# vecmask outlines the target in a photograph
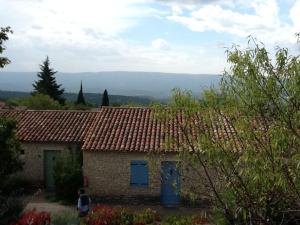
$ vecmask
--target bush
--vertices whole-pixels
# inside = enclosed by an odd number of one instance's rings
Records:
[[[134,213],[131,211],[127,209],[123,208],[115,208],[115,209],[107,206],[101,205],[96,205],[92,210],[90,214],[85,218],[82,221],[84,225],[138,225],[157,224],[160,220],[160,218],[156,211],[149,209],[147,209],[140,213]]]
[[[141,212],[136,214],[134,219],[135,225],[150,224],[154,224],[152,223],[158,222],[160,221],[160,217],[157,213],[157,212],[153,210],[148,208]]]
[[[23,201],[16,195],[16,194],[12,193],[9,195],[0,195],[0,224],[10,224],[8,223],[17,219],[21,213],[24,207]]]
[[[80,221],[77,215],[78,214],[67,213],[64,213],[60,214],[55,214],[51,219],[51,225],[76,225],[80,223]]]
[[[14,222],[9,225],[50,225],[50,214],[46,212],[37,212],[34,210],[30,211],[29,211],[24,214],[23,214],[21,218],[15,222]]]
[[[163,221],[161,225],[203,225],[208,224],[208,220],[206,218],[202,217],[184,216],[170,216]]]
[[[83,175],[81,166],[79,162],[71,157],[63,157],[59,159],[58,160],[54,167],[54,171],[55,193],[57,198],[72,203],[77,199],[77,192],[80,187],[82,187],[83,183]]]
[[[161,221],[160,217],[157,212],[151,209],[147,209],[139,213],[135,213],[130,210],[126,208],[114,208],[103,205],[96,205],[91,211],[88,215],[80,220],[75,214],[69,213],[65,213],[54,215],[51,219],[51,225],[79,225],[77,224],[86,225],[207,225],[208,221],[205,217],[187,216],[171,216]],[[50,225],[50,214],[45,212],[39,213],[33,210],[26,213],[16,222],[10,224],[11,225]],[[3,224],[8,224],[10,223],[0,223]]]
[[[1,189],[2,190],[2,194],[9,194],[13,191],[14,192],[18,191],[18,194],[32,194],[35,190],[36,188],[34,184],[30,181],[26,179],[20,177],[14,176],[12,176],[5,181],[4,180],[3,185]]]
[[[117,215],[116,216],[116,211],[112,208],[102,205],[96,205],[89,214],[88,216],[83,219],[83,223],[86,225],[110,225],[115,224]]]
[[[24,106],[30,109],[39,110],[43,110],[47,109],[52,110],[59,109],[63,109],[63,107],[58,103],[60,102],[56,101],[49,96],[48,95],[40,94],[35,94],[32,96],[14,99],[9,100],[9,104],[20,106]]]

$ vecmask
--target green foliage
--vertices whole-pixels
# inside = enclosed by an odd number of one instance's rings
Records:
[[[149,208],[139,212],[134,212],[129,210],[125,208],[114,208],[103,205],[95,205],[92,209],[88,216],[81,221],[82,225],[153,225],[157,224],[166,225],[204,225],[209,224],[207,218],[200,216],[170,216],[164,219],[161,219],[160,215],[155,211]]]
[[[152,100],[148,97],[134,96],[110,95],[109,98],[112,106],[120,106],[124,105],[129,104],[129,105],[136,104],[139,106],[146,106],[150,104]],[[0,90],[0,98],[4,100],[4,101],[8,101],[10,99],[27,97],[31,94],[26,92],[22,92],[6,91]],[[95,107],[101,104],[102,94],[99,99],[99,94],[93,93],[84,93],[85,100],[87,105],[91,107]],[[64,97],[66,98],[66,105],[67,105],[71,102],[76,102],[78,96],[74,93],[64,93]]]
[[[39,79],[38,81],[37,81],[33,84],[34,90],[33,94],[39,93],[40,94],[48,95],[49,96],[60,103],[60,104],[64,104],[65,100],[62,96],[64,92],[64,89],[61,89],[61,85],[56,84],[55,75],[57,72],[53,70],[50,66],[49,58],[47,56],[46,59],[40,67],[40,71],[37,75]]]
[[[203,225],[208,224],[208,220],[204,217],[188,216],[169,216],[162,221],[161,225]]]
[[[24,106],[29,109],[40,110],[57,110],[66,108],[62,106],[61,106],[59,102],[53,99],[49,96],[44,94],[37,93],[33,95],[28,97],[11,99],[8,103],[12,105],[23,106]]]
[[[16,220],[19,216],[24,208],[24,204],[23,202],[18,195],[16,195],[13,193],[9,194],[11,195],[1,195],[0,193],[0,224],[8,224],[12,221]]]
[[[16,192],[16,191],[20,194],[24,194],[28,195],[29,194],[33,194],[33,193],[37,188],[36,184],[33,183],[33,182],[23,178],[19,176],[14,176],[12,175],[6,179],[2,182],[2,186],[1,188],[2,194],[6,195],[10,195],[12,192]]]
[[[155,211],[149,208],[141,212],[136,214],[134,220],[135,224],[155,224],[157,222],[161,221],[161,219],[158,213]]]
[[[40,110],[88,110],[93,106],[90,104],[84,104],[86,105],[78,104],[74,104],[68,101],[67,100],[63,106],[57,101],[53,99],[47,95],[37,93],[31,96],[19,98],[14,98],[7,101],[8,105],[15,106],[25,107],[29,109]]]
[[[289,55],[288,50],[278,48],[275,56],[275,60],[271,60],[265,48],[254,41],[250,41],[247,50],[241,50],[236,46],[227,51],[228,61],[232,67],[224,73],[220,90],[211,89],[205,92],[200,100],[193,98],[191,94],[176,89],[167,114],[162,106],[156,106],[158,118],[165,120],[177,116],[179,111],[185,116],[179,128],[186,140],[180,144],[183,151],[179,154],[183,161],[188,162],[197,173],[202,184],[207,189],[204,193],[215,207],[215,224],[228,224],[232,225],[245,224],[273,224],[297,224],[300,196],[300,177],[299,168],[300,152],[300,61],[298,57]],[[191,130],[197,131],[197,137],[191,135]]]
[[[3,57],[1,56],[4,50],[6,49],[4,45],[3,45],[5,41],[6,41],[10,38],[8,38],[8,34],[9,34],[13,33],[10,27],[1,27],[0,30],[0,68],[2,68],[6,65],[10,63],[10,61],[7,57]]]
[[[81,221],[83,225],[144,225],[157,224],[160,222],[160,218],[156,211],[149,209],[145,209],[145,210],[141,212],[135,213],[125,208],[113,208],[103,205],[97,205],[92,208],[92,210],[87,217],[86,217]]]
[[[59,158],[54,167],[54,175],[53,173],[55,184],[55,193],[57,198],[68,202],[73,203],[76,201],[77,197],[77,192],[80,187],[82,187],[83,183],[83,176],[82,169],[80,164],[77,160],[70,156],[66,157],[63,157]]]
[[[80,221],[77,214],[64,212],[65,213],[55,214],[51,217],[51,225],[76,225],[80,223]]]
[[[11,189],[8,184],[10,175],[15,173],[21,170],[23,164],[19,157],[21,150],[20,143],[17,141],[15,133],[16,127],[16,123],[13,119],[0,118],[0,224],[9,224],[13,220],[17,218],[22,211],[24,206],[18,195],[16,195],[16,189]],[[7,27],[3,28],[1,26],[0,31],[0,68],[2,68],[6,65],[10,63],[9,59],[1,56],[6,47],[2,44],[9,39],[7,34],[12,33],[11,27]]]
[[[21,150],[20,143],[17,141],[15,133],[16,127],[16,123],[13,119],[0,118],[0,173],[0,190],[1,192],[2,183],[12,174],[22,169],[22,163],[19,157]]]
[[[102,102],[101,106],[109,106],[109,102],[108,93],[106,89],[105,89],[102,96]]]
[[[86,105],[83,93],[82,87],[82,83],[81,81],[80,91],[79,91],[76,103],[76,105]]]

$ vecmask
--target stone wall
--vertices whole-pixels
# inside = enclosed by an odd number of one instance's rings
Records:
[[[60,151],[67,154],[73,153],[77,149],[77,145],[75,144],[66,144],[60,143],[62,144],[52,143],[26,143],[22,142],[21,146],[23,150],[23,155],[22,153],[21,158],[24,163],[23,167],[23,171],[22,171],[17,174],[23,178],[33,181],[41,183],[43,183],[44,177],[44,156],[43,151],[46,150],[53,150]]]
[[[161,189],[161,162],[164,161],[179,161],[178,160],[175,154],[152,154],[141,153],[101,152],[91,152],[85,151],[83,154],[83,168],[84,174],[87,178],[89,183],[89,190],[90,194],[99,196],[116,198],[114,197],[122,196],[126,198],[135,196],[140,198],[147,197],[159,198]],[[130,165],[132,160],[146,160],[148,163],[149,176],[148,187],[130,187]],[[191,180],[186,178],[185,176],[181,176],[181,189],[188,189],[192,184]]]

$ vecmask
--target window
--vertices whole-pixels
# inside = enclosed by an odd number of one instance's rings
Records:
[[[138,160],[134,160],[132,161],[131,162],[131,172],[130,185],[133,187],[147,187],[148,185],[148,169],[147,162],[145,161]]]

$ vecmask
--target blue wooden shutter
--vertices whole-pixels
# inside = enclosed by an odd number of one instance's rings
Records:
[[[148,185],[148,168],[147,163],[146,161],[138,160],[135,160],[131,161],[131,177],[130,184],[131,186],[142,187],[147,187]]]

